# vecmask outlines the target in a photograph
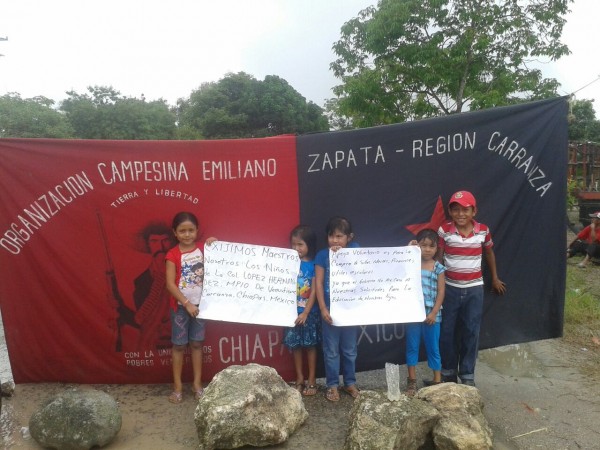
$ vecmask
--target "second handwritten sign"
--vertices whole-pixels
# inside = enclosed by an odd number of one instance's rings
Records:
[[[421,282],[421,274],[420,249],[416,246],[402,247],[360,248],[345,248],[335,252],[330,252],[330,295],[331,305],[330,312],[334,325],[340,326],[419,322],[425,320],[425,314]]]

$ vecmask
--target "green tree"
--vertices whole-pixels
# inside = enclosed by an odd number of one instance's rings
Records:
[[[585,100],[572,100],[571,105],[571,111],[569,117],[569,140],[572,141],[600,143],[600,121],[597,120],[593,106],[593,100]]]
[[[342,26],[340,39],[333,48],[337,58],[330,67],[343,84],[334,87],[335,101],[329,103],[330,113],[339,117],[335,122],[360,127],[392,123],[491,107],[554,96],[559,85],[554,79],[544,79],[540,71],[529,66],[532,61],[542,58],[555,60],[570,52],[560,41],[568,5],[574,0],[379,0],[377,7],[368,7]]]
[[[228,74],[218,82],[204,83],[190,95],[189,99],[180,100],[178,104],[179,126],[197,130],[204,138],[213,139],[255,137],[262,137],[288,133],[303,133],[317,131],[325,131],[329,129],[328,121],[320,107],[312,102],[308,102],[282,78],[272,75],[266,77],[261,81],[246,73],[242,72],[235,74]]]
[[[68,98],[62,102],[61,107],[74,130],[76,138],[89,139],[116,139],[147,140],[174,139],[176,135],[176,114],[163,99],[147,102],[144,98],[140,99],[122,96],[120,92],[111,87],[95,86],[88,88],[88,93],[79,94],[74,91],[67,92]]]
[[[62,113],[53,108],[54,101],[42,96],[33,97],[33,98],[22,99],[18,93],[9,93],[0,97],[0,137],[6,138],[10,137],[17,138],[69,138],[73,136],[73,131],[65,117]]]

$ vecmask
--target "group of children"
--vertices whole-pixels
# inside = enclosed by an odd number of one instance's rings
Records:
[[[441,225],[438,231],[427,229],[420,231],[410,244],[419,246],[421,251],[421,273],[426,317],[425,322],[406,324],[406,360],[408,375],[406,395],[413,396],[417,389],[416,370],[421,336],[425,343],[428,365],[433,371],[433,379],[424,383],[459,382],[473,386],[483,302],[482,256],[484,255],[491,275],[493,289],[501,295],[506,291],[505,284],[498,278],[492,240],[488,227],[474,220],[477,210],[475,198],[468,191],[457,191],[450,199],[448,209],[451,220]],[[340,400],[340,390],[355,398],[359,397],[355,372],[358,326],[334,326],[330,311],[330,281],[329,249],[335,252],[342,248],[356,246],[350,220],[340,216],[329,219],[326,228],[328,247],[316,253],[316,235],[310,227],[301,224],[290,232],[290,247],[297,251],[301,261],[297,286],[297,302],[298,316],[293,327],[284,331],[284,344],[292,350],[296,375],[295,388],[305,396],[317,394],[316,376],[317,346],[322,343],[326,381],[326,398],[334,403]],[[196,319],[202,288],[201,282],[188,268],[194,263],[203,262],[202,246],[197,243],[198,221],[192,213],[181,212],[173,220],[173,231],[179,243],[168,252],[166,259],[166,285],[171,294],[174,389],[169,398],[172,403],[180,403],[182,399],[182,370],[185,345],[190,345],[193,371],[193,393],[197,399],[202,396],[201,373],[204,322]],[[306,385],[303,368],[304,350],[307,358],[308,376]],[[341,371],[344,383],[340,388],[339,377]],[[208,238],[207,245],[217,239]]]

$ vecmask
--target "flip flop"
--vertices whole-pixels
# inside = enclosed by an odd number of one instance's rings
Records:
[[[194,390],[193,388],[192,392],[194,393],[195,400],[198,400],[203,396],[204,390],[205,389],[201,388],[197,390]]]
[[[342,389],[344,392],[348,394],[355,399],[359,397],[360,395],[360,391],[356,386],[355,384],[348,386],[344,386]]]
[[[326,392],[326,399],[332,402],[338,402],[340,399],[339,393],[337,388],[335,387],[329,387]]]
[[[169,395],[168,400],[168,401],[174,404],[179,404],[183,402],[182,393],[180,392],[174,391]]]
[[[302,394],[305,396],[313,396],[317,394],[318,388],[316,385],[308,385],[303,389]]]

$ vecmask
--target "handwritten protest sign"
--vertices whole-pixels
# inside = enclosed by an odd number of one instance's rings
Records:
[[[416,246],[401,247],[359,248],[345,248],[335,252],[330,252],[330,312],[334,325],[338,326],[395,323],[422,322],[425,318],[425,314],[421,283],[421,274],[420,249]]]
[[[288,326],[292,326],[297,317],[296,296],[297,277],[300,265],[300,260],[296,251],[289,249],[219,241],[205,247],[205,271],[204,284],[199,316],[206,319],[253,324]]]

